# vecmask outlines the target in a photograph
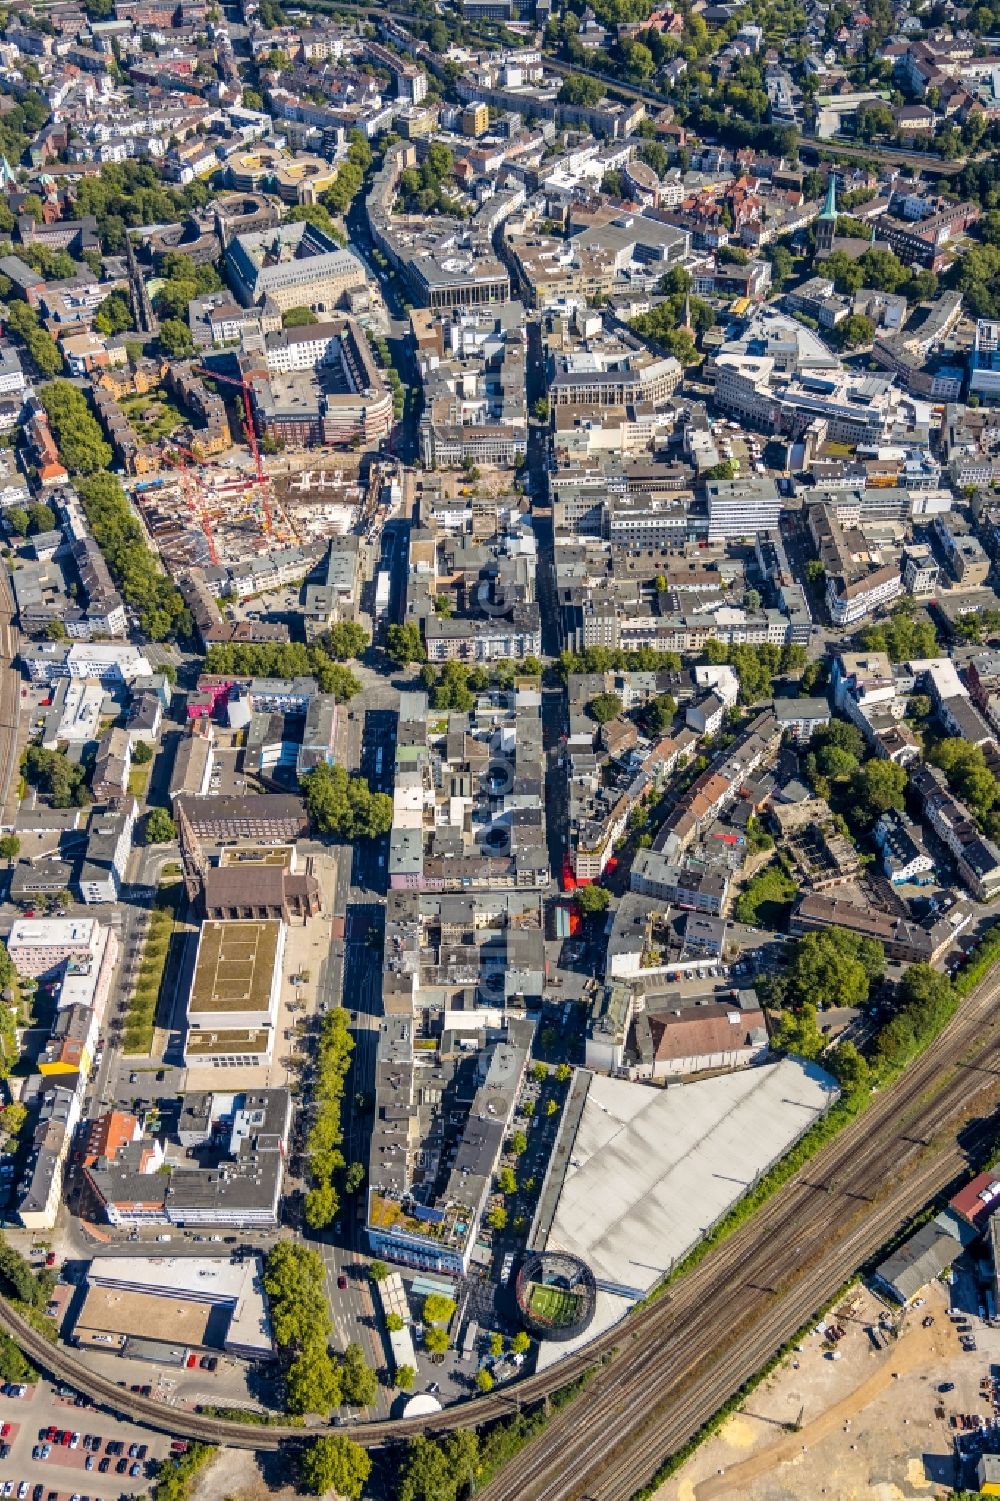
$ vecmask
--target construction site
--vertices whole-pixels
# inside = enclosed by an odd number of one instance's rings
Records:
[[[314,455],[305,462],[269,457],[267,471],[259,452],[248,465],[245,455],[237,454],[205,463],[173,444],[160,473],[126,482],[150,538],[170,573],[216,567],[226,569],[272,555],[279,549],[300,548],[310,553],[331,537],[371,528],[381,511],[386,511],[384,476],[378,463],[364,463],[363,455],[341,454],[319,466]]]

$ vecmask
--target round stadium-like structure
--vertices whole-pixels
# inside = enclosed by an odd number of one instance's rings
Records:
[[[515,1288],[515,1297],[519,1313],[526,1329],[538,1339],[568,1341],[581,1335],[592,1322],[596,1305],[596,1284],[592,1271],[582,1259],[568,1253],[553,1250],[529,1254],[518,1273]]]

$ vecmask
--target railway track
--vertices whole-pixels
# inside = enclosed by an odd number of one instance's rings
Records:
[[[960,1145],[956,1126],[980,1113],[991,1116],[1000,1098],[1000,984],[988,981],[973,995],[933,1049],[822,1152],[742,1229],[642,1315],[619,1328],[620,1358],[593,1378],[572,1408],[556,1419],[522,1455],[514,1472],[506,1472],[478,1494],[487,1501],[572,1501],[585,1495],[593,1501],[625,1501],[739,1389],[904,1221],[964,1170],[969,1143],[992,1127],[980,1123]],[[932,1089],[935,1073],[942,1076],[941,1090]]]
[[[959,1174],[969,1158],[958,1131],[977,1112],[992,1116],[1000,1095],[1000,979],[990,979],[973,992],[935,1045],[747,1222],[666,1293],[558,1364],[511,1387],[421,1419],[351,1424],[350,1435],[369,1447],[494,1421],[592,1371],[584,1390],[507,1471],[478,1494],[490,1501],[623,1501],[711,1416],[905,1220]],[[38,1332],[5,1300],[0,1300],[0,1324],[42,1368],[112,1411],[173,1435],[249,1449],[272,1450],[326,1429],[287,1423],[252,1425],[210,1417],[129,1393]]]

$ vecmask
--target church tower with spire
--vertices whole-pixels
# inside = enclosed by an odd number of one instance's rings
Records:
[[[837,221],[836,196],[836,183],[833,171],[828,174],[826,196],[823,209],[817,221],[816,234],[816,259],[823,259],[832,253]]]

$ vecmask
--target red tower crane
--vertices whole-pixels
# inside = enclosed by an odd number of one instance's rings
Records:
[[[218,566],[219,561],[214,537],[202,487],[197,479],[190,471],[188,459],[196,464],[201,463],[194,453],[176,441],[171,440],[167,458],[175,463],[182,476],[182,484],[187,491],[189,505],[197,517],[206,538],[209,555],[213,565]]]
[[[265,530],[270,533],[273,529],[273,521],[268,496],[268,478],[265,472],[261,454],[256,436],[250,393],[250,385],[246,380],[223,375],[206,367],[195,367],[195,374],[236,387],[241,391],[244,411],[246,432],[249,445],[255,464],[257,480],[262,490],[262,502],[265,519]]]

